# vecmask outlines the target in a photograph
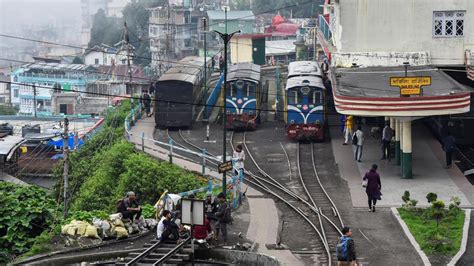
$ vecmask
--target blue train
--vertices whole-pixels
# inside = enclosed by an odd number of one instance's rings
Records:
[[[322,71],[316,62],[308,61],[300,61],[290,63],[288,69],[288,77],[285,89],[285,111],[286,133],[289,139],[298,140],[323,141],[327,115],[326,100],[326,90],[324,84]]]
[[[255,130],[258,122],[259,122],[260,109],[263,97],[262,88],[260,82],[261,69],[260,66],[250,63],[238,63],[229,67],[227,75],[226,106],[227,112],[226,116],[227,122],[227,129],[234,129]]]

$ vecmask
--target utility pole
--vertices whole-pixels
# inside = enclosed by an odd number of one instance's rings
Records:
[[[204,16],[202,19],[204,32],[204,41],[203,39],[204,45],[204,83],[204,90],[207,94],[207,44],[206,40],[207,34],[206,36],[207,28],[207,20]]]
[[[36,119],[37,115],[37,107],[36,92],[36,87],[33,83],[33,96],[34,112],[34,116]]]
[[[126,21],[124,21],[124,41],[126,46],[127,56],[127,69],[129,77],[129,82],[130,94],[133,95],[132,88],[132,70],[130,62],[130,45],[129,38],[128,29]],[[122,46],[123,48],[123,45]]]
[[[64,218],[66,218],[68,213],[68,180],[69,156],[69,151],[68,132],[68,128],[69,122],[67,116],[64,120],[63,142],[63,146],[64,166],[63,170],[64,188]]]
[[[225,97],[226,99],[226,93],[227,71],[227,67],[228,61],[227,57],[228,51],[228,44],[231,39],[236,33],[240,33],[240,30],[234,32],[230,34],[227,33],[227,14],[228,6],[224,7],[225,17],[225,33],[220,33],[222,32],[215,31],[221,38],[224,42],[224,70],[223,93],[223,98],[224,96],[223,105],[223,163],[227,162],[226,161],[226,129],[227,111]],[[223,192],[226,196],[226,185],[227,181],[226,178],[226,174],[224,171],[223,176]]]

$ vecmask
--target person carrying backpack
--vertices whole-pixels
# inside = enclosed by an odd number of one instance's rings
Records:
[[[355,244],[353,239],[352,238],[352,232],[350,228],[348,227],[343,227],[341,231],[343,235],[342,236],[339,240],[336,246],[336,255],[338,263],[338,266],[342,266],[357,265],[356,258]]]
[[[217,219],[216,228],[216,238],[218,243],[219,241],[219,236],[221,235],[225,246],[226,244],[227,246],[227,224],[231,223],[232,222],[231,211],[231,206],[226,200],[224,193],[220,192],[217,197],[219,201],[219,205],[217,211],[215,215]]]

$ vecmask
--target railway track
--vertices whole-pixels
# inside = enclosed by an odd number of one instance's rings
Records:
[[[145,245],[145,250],[141,252],[130,253],[128,257],[124,260],[128,261],[117,265],[131,266],[132,265],[152,265],[175,264],[183,264],[190,260],[192,252],[190,244],[191,240],[191,237],[189,237],[182,242],[178,244],[173,244],[163,243],[158,240],[154,239],[149,243]]]
[[[340,234],[339,228],[343,226],[343,222],[337,209],[334,203],[326,192],[320,180],[315,163],[313,146],[312,142],[308,152],[305,147],[298,146],[298,172],[302,186],[306,192],[306,198],[288,189],[269,174],[260,166],[246,143],[245,132],[241,133],[232,132],[230,143],[233,151],[237,143],[241,143],[245,150],[247,157],[252,163],[247,163],[245,170],[245,178],[246,182],[261,191],[270,194],[284,203],[302,218],[312,230],[313,237],[321,239],[320,245],[316,248],[320,256],[320,262],[326,264],[331,265],[335,254],[335,244]],[[187,146],[197,150],[202,150],[202,148],[187,140],[180,131],[180,138]],[[210,161],[207,163],[217,166],[217,162]],[[216,155],[208,154],[212,156]]]

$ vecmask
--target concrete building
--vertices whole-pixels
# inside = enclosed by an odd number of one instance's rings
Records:
[[[323,48],[334,57],[333,65],[340,66],[349,66],[353,63],[366,66],[398,66],[405,61],[409,61],[411,65],[465,65],[466,50],[474,50],[474,31],[468,29],[474,28],[474,21],[467,16],[474,11],[474,1],[468,0],[445,1],[441,0],[379,0],[375,1],[359,0],[326,0],[325,15],[320,18],[320,25],[328,45],[335,48],[327,47]]]
[[[128,45],[121,41],[112,47],[104,44],[95,46],[92,48],[87,50],[84,54],[84,63],[87,65],[105,65],[109,66],[114,65],[124,65],[128,64],[127,59],[127,55],[130,51],[130,64],[133,64],[134,49],[133,45]]]
[[[131,0],[107,0],[107,10],[106,12],[107,16],[114,17],[119,17],[119,18],[123,16],[122,12],[126,5],[132,2]]]
[[[11,105],[11,90],[10,77],[5,75],[1,75],[0,73],[0,104],[9,105]]]
[[[63,92],[68,90],[79,91],[85,91],[87,83],[93,81],[101,79],[105,75],[101,75],[94,67],[90,66],[74,64],[42,63],[31,63],[22,66],[13,71],[11,78],[12,83],[11,88],[11,101],[13,105],[20,108],[19,114],[26,115],[34,115],[35,111],[39,115],[50,115],[52,111],[52,95],[55,87],[61,88]],[[36,109],[35,106],[35,99],[36,101]]]

